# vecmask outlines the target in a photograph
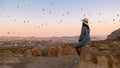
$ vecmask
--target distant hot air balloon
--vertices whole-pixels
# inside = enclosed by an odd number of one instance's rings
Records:
[[[37,27],[40,29],[40,26]]]
[[[51,10],[50,12],[49,10],[49,14],[52,14]]]
[[[46,27],[48,24],[49,23],[45,23]]]
[[[84,14],[83,16],[85,17],[87,15]]]
[[[115,21],[115,19],[112,20]]]
[[[61,16],[66,16],[64,14]]]
[[[42,9],[42,11],[45,11],[45,9]]]
[[[25,23],[26,23],[25,19],[24,22]]]
[[[16,19],[13,20],[16,21]]]
[[[83,8],[80,9],[83,10]]]
[[[60,24],[59,21],[58,24]]]
[[[69,14],[69,12],[65,13],[68,14]]]
[[[52,5],[54,5],[54,3],[49,4]]]
[[[101,23],[101,21],[98,21],[98,23]]]
[[[62,22],[62,20],[59,21]]]
[[[119,14],[116,15],[119,17]]]
[[[43,26],[43,24],[40,25]]]
[[[2,9],[3,12],[5,12],[5,9]]]
[[[19,8],[19,5],[15,6],[18,8]]]
[[[30,5],[32,4],[28,4],[28,7],[32,6]]]
[[[10,32],[7,32],[7,34],[10,34]]]
[[[7,19],[8,18],[11,16],[7,15]]]
[[[101,15],[101,13],[98,13],[98,15]]]
[[[15,32],[12,33],[15,34]]]

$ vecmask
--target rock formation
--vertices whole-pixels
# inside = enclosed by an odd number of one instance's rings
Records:
[[[79,57],[76,52],[73,46],[76,44],[67,44],[56,45],[44,46],[37,44],[40,46],[0,46],[0,68],[120,68],[120,38],[119,40],[120,34],[120,29],[111,33],[108,37],[108,39],[99,41],[93,41],[89,44],[85,45],[82,49],[81,56]],[[12,60],[11,58],[12,56]]]
[[[120,28],[114,31],[109,35],[108,34],[108,39],[116,39],[120,38]]]
[[[100,41],[93,41],[89,44],[82,48],[82,54],[80,58],[80,63],[78,64],[78,68],[120,68],[120,57],[119,59],[120,55],[120,29],[119,29],[115,31],[110,34],[106,40]]]

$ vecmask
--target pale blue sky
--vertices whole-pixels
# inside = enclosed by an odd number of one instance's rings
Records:
[[[69,36],[78,35],[80,34],[81,22],[80,20],[86,17],[90,20],[91,34],[92,35],[106,35],[113,31],[114,30],[119,28],[120,24],[120,16],[116,16],[119,15],[120,15],[120,0],[0,0],[0,36],[6,35],[11,36],[62,36],[67,35]],[[42,10],[43,8],[44,10],[44,11]],[[112,20],[115,19],[115,21]],[[62,23],[61,21],[62,19]],[[100,24],[99,22],[100,20]]]

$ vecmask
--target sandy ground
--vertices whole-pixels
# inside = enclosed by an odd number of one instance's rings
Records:
[[[59,57],[55,58],[57,57],[52,58],[54,57],[49,58],[51,57],[33,57],[19,58],[7,58],[1,61],[0,62],[0,68],[77,68],[77,64],[79,63],[79,57],[76,55],[68,55],[70,56],[65,56]]]

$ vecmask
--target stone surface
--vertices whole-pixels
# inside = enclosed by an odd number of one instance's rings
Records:
[[[68,55],[70,56],[55,57],[54,58],[42,57],[31,57],[27,58],[29,57],[25,58],[20,58],[20,62],[19,63],[15,63],[11,64],[12,63],[4,64],[6,63],[0,64],[0,68],[77,68],[76,65],[77,64],[79,63],[75,63],[75,61],[79,61],[79,57],[76,55],[70,55],[72,56]]]
[[[108,36],[107,38],[110,39],[116,39],[120,38],[120,29],[118,29],[114,31],[109,35]]]
[[[119,40],[115,41],[117,40],[103,40],[105,41],[100,41],[92,42],[84,47],[82,48],[82,52],[80,60],[81,62],[79,64],[78,68],[120,68],[120,57],[119,59],[120,55],[120,46],[119,48],[120,44],[117,43],[120,43],[120,41]]]
[[[48,47],[48,56],[51,57],[57,57],[58,55],[58,50],[57,46],[52,46]]]
[[[43,48],[42,47],[42,45],[39,47],[35,46],[33,47],[27,46],[29,47],[21,47],[17,46],[13,47],[0,47],[0,68],[120,68],[120,40],[118,39],[113,40],[107,39],[106,40],[100,41],[93,41],[89,44],[85,45],[82,49],[81,56],[79,57],[76,53],[74,47],[72,46],[76,44],[69,45],[69,44],[58,45],[60,46],[53,45]],[[43,56],[43,53],[46,53],[46,56]],[[19,56],[19,54],[25,56]],[[42,50],[41,51],[41,47],[42,49]],[[18,56],[15,55],[17,54]],[[13,58],[10,58],[11,57]],[[18,59],[15,59],[16,58]]]

